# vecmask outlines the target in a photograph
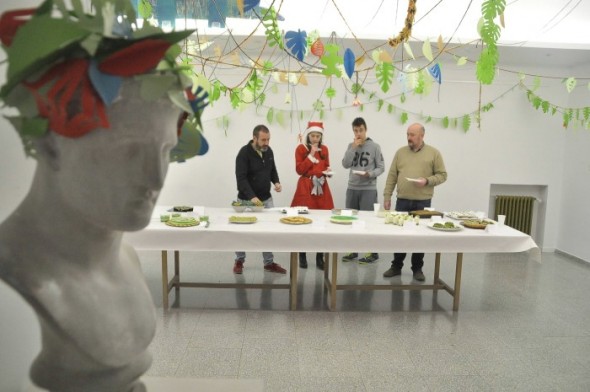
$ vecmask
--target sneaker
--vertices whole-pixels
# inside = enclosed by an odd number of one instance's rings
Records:
[[[269,264],[264,266],[264,270],[271,272],[277,273],[286,274],[286,269],[282,268],[280,265],[273,262]]]
[[[425,281],[425,276],[421,270],[418,270],[413,272],[413,278],[418,281]]]
[[[359,263],[362,264],[374,264],[379,258],[378,254],[376,253],[366,253],[364,257],[360,259],[359,258]]]
[[[358,255],[358,253],[348,253],[342,257],[342,261],[345,262],[353,261],[353,260],[357,259]]]
[[[383,273],[383,277],[393,277],[401,275],[401,270],[400,268],[392,267]]]
[[[233,269],[233,273],[236,274],[242,274],[243,272],[243,268],[244,260],[242,260],[236,259],[235,262]]]

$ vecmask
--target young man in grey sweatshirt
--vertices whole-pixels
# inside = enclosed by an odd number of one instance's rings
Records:
[[[346,193],[346,208],[367,211],[373,211],[373,204],[378,202],[377,185],[377,177],[384,172],[384,161],[380,146],[371,139],[367,137],[367,128],[365,120],[360,117],[353,119],[352,126],[354,137],[353,142],[349,144],[342,160],[343,168],[350,169],[348,185]],[[367,253],[363,258],[359,259],[359,263],[364,264],[370,264],[376,262],[379,257],[377,253]],[[358,258],[358,253],[349,253],[341,259],[346,262],[354,260]]]

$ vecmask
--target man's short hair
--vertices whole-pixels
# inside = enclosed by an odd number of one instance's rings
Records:
[[[262,124],[255,126],[253,130],[253,136],[257,138],[258,138],[260,132],[266,133],[270,133],[269,129],[264,125]]]
[[[357,127],[361,126],[361,125],[365,127],[365,129],[367,128],[365,120],[361,117],[358,117],[353,120],[352,125],[353,127]]]

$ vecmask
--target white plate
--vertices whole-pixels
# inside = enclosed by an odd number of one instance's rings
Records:
[[[458,231],[462,230],[462,227],[455,224],[453,228],[444,228],[434,227],[434,225],[438,223],[440,224],[444,224],[444,222],[429,222],[427,226],[432,229],[442,231]]]
[[[411,178],[406,177],[406,180],[412,182],[420,182],[420,180],[419,179]]]
[[[334,172],[332,171],[323,171],[322,173],[327,176],[333,176],[334,174]]]
[[[352,170],[353,174],[361,175],[365,175],[366,173],[366,171],[353,170],[353,172]]]

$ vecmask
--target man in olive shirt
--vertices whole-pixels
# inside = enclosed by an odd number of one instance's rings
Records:
[[[414,123],[408,127],[407,132],[408,146],[401,147],[395,154],[388,174],[384,191],[384,208],[388,211],[391,207],[391,197],[397,184],[397,197],[395,211],[408,211],[421,210],[431,206],[431,200],[434,193],[434,187],[445,182],[447,178],[447,174],[442,156],[437,149],[424,143],[425,128],[422,124]],[[413,276],[417,281],[424,281],[425,277],[422,271],[424,253],[413,253],[411,257]],[[383,277],[392,277],[400,275],[406,253],[394,253],[394,258],[390,269],[384,272]]]

